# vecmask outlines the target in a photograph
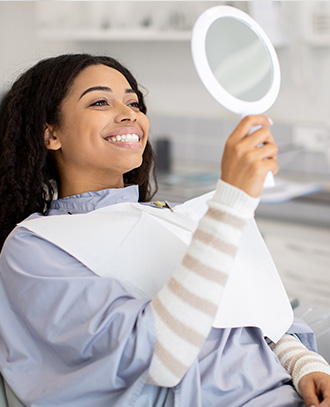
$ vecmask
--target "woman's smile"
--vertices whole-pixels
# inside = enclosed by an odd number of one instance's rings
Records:
[[[122,127],[113,131],[105,136],[104,139],[109,142],[121,148],[126,148],[139,149],[143,148],[142,140],[143,138],[143,133],[141,129],[137,127]]]

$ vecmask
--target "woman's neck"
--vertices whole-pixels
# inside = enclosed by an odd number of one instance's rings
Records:
[[[69,196],[81,194],[86,192],[99,191],[105,189],[114,188],[112,189],[124,188],[124,183],[122,175],[116,180],[112,179],[112,180],[101,179],[103,180],[87,179],[79,179],[61,180],[59,188],[59,198],[63,198]]]

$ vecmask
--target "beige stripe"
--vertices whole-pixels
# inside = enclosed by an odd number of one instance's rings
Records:
[[[206,300],[186,289],[182,284],[172,277],[168,283],[168,287],[172,293],[191,306],[212,317],[214,316],[217,310],[218,306],[210,301]]]
[[[269,345],[273,351],[275,348],[275,351],[284,344],[284,345],[288,343],[292,344],[293,345],[297,345],[298,347],[298,342],[300,345],[300,342],[295,338],[291,336],[286,336],[282,338],[277,342],[276,343],[272,343]]]
[[[185,373],[188,369],[188,366],[187,366],[182,363],[176,358],[173,355],[173,354],[168,351],[157,341],[156,345],[156,349],[155,351],[157,355],[157,356],[163,365],[167,367],[167,369],[171,371],[173,375],[174,375],[178,378],[182,378]]]
[[[233,215],[224,212],[218,209],[214,208],[209,208],[206,214],[206,216],[220,222],[228,224],[234,228],[238,229],[242,229],[245,225],[247,223],[246,220],[244,220]]]
[[[200,334],[199,332],[189,327],[174,317],[166,308],[161,302],[159,298],[156,296],[152,302],[155,311],[159,317],[166,325],[166,326],[178,336],[194,346],[199,347],[202,345],[205,340],[205,336]]]
[[[301,344],[299,347],[299,344],[292,344],[292,346],[289,346],[284,349],[280,352],[279,351],[278,356],[277,354],[279,360],[280,360],[284,357],[289,353],[293,351],[300,351],[300,354],[305,351],[307,352],[307,350],[303,349],[302,350]]]
[[[295,366],[295,370],[300,373],[300,372],[305,365],[312,363],[319,364],[319,363],[328,367],[329,367],[329,365],[326,361],[316,356],[318,356],[311,352],[310,351],[308,355],[306,354],[304,358],[300,360],[298,360]]]
[[[198,228],[194,234],[194,237],[205,244],[213,247],[219,251],[223,252],[233,257],[234,257],[237,251],[237,247],[231,244],[229,244],[211,234],[208,233],[200,230]]]
[[[304,356],[308,355],[308,351],[304,352],[301,352],[293,356],[286,361],[283,365],[284,368],[291,374],[294,368],[297,361]]]
[[[225,285],[228,278],[227,274],[214,268],[208,266],[204,264],[192,256],[188,254],[186,254],[182,262],[183,265],[191,271],[197,274],[202,277],[219,284],[223,286]]]

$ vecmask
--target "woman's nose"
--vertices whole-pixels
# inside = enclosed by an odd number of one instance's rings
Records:
[[[136,112],[131,108],[128,106],[124,104],[120,104],[117,108],[117,112],[116,114],[115,121],[119,122],[128,121],[135,121],[137,118]]]

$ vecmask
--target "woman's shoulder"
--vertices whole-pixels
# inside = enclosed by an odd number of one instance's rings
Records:
[[[32,220],[46,218],[42,213],[36,213],[32,214],[25,219],[21,222],[17,224],[15,228],[9,234],[5,241],[1,251],[1,257],[9,257],[13,256],[17,257],[19,256],[23,258],[31,255],[31,250],[35,251],[35,247],[39,245],[41,240],[43,245],[48,243],[34,232],[25,227],[25,222]]]
[[[17,272],[25,275],[55,277],[74,275],[75,276],[92,276],[91,272],[77,260],[68,253],[48,240],[44,238],[34,231],[24,226],[25,221],[46,219],[49,217],[37,213],[30,216],[24,221],[17,225],[8,236],[3,246],[0,257],[0,271],[4,271]]]
[[[6,240],[4,246],[4,248],[9,241],[12,245],[12,243],[16,243],[18,235],[19,236],[23,236],[27,237],[34,234],[33,232],[24,227],[24,223],[30,220],[38,219],[40,218],[41,219],[45,217],[42,213],[34,212],[36,213],[34,213],[30,215],[21,222],[17,224],[13,230],[11,231]]]

